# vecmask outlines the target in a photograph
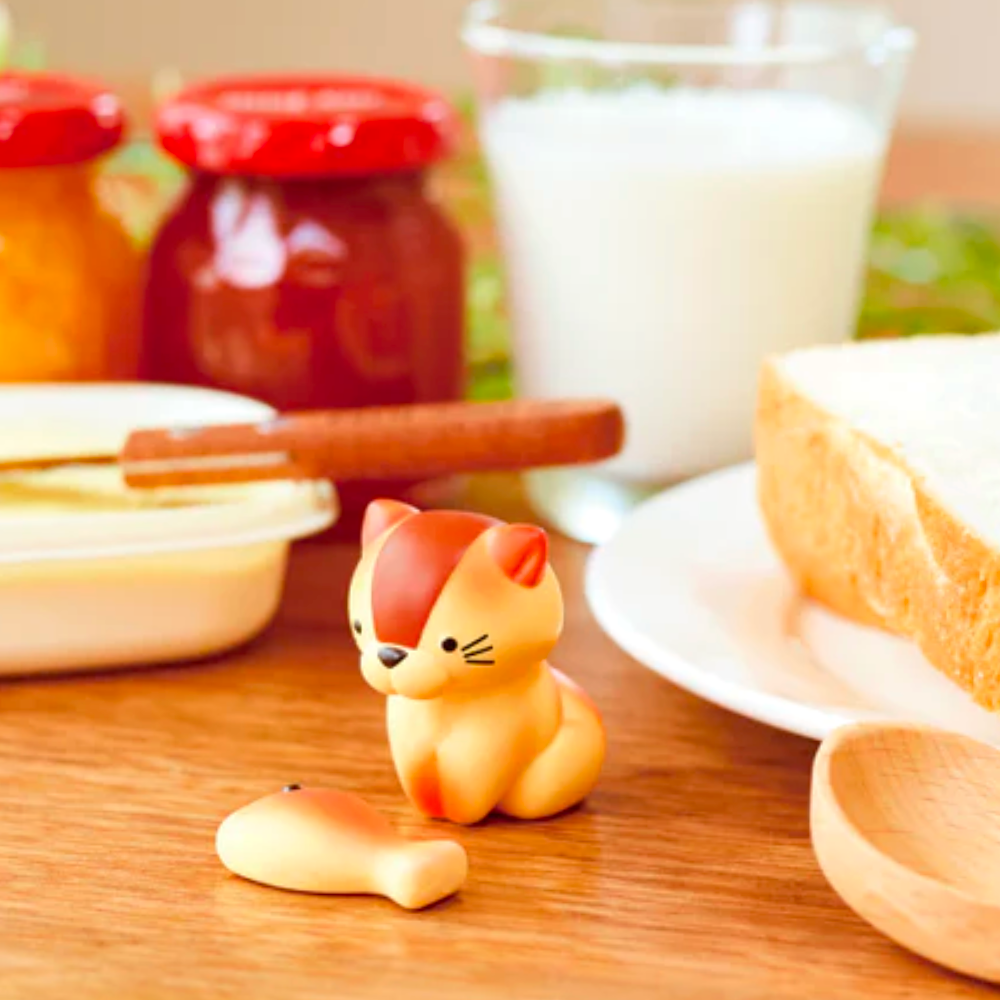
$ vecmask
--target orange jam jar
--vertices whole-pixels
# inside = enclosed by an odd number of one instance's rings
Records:
[[[0,382],[130,380],[138,375],[141,257],[120,222],[101,203],[95,176],[100,157],[119,145],[124,129],[123,110],[114,95],[98,86],[63,77],[44,74],[0,73],[0,370]]]
[[[163,224],[152,247],[144,311],[144,376],[151,380],[207,386],[255,397],[283,411],[449,401],[464,395],[464,258],[461,238],[432,195],[428,170],[451,152],[459,136],[457,117],[442,97],[409,84],[359,78],[227,80],[193,87],[160,108],[157,131],[162,148],[192,171],[188,191]],[[377,494],[406,495],[423,483],[345,484],[339,494],[347,515]]]

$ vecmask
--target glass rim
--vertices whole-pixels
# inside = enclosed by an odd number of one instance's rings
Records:
[[[840,44],[770,44],[748,47],[718,43],[704,44],[610,41],[565,37],[496,24],[506,8],[518,0],[473,0],[467,7],[460,34],[463,41],[469,48],[482,54],[559,61],[584,61],[599,64],[630,65],[771,66],[816,65],[865,58],[873,62],[885,61],[890,57],[907,55],[914,49],[917,39],[914,29],[896,20],[891,11],[881,4],[832,2],[828,0],[795,0],[790,4],[782,4],[782,9],[827,10],[841,15],[878,16],[885,20],[877,37]],[[705,0],[699,8],[736,6],[741,0]],[[748,7],[777,7],[773,0],[743,0]]]

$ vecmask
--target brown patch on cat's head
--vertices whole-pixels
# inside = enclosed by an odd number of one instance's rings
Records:
[[[371,593],[373,621],[376,636],[383,643],[408,647],[417,645],[433,606],[452,573],[471,543],[489,528],[501,522],[479,514],[451,511],[431,511],[403,519],[391,533],[376,556],[372,571]]]

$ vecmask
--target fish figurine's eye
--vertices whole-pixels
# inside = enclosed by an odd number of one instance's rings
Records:
[[[353,623],[353,629],[356,634],[360,635],[362,631],[362,625],[360,620],[355,619]]]

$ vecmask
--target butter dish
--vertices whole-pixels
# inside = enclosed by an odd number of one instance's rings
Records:
[[[338,514],[335,490],[326,481],[279,481],[219,487],[129,491],[117,469],[79,466],[0,478],[0,622],[0,676],[146,665],[206,657],[244,643],[266,629],[279,605],[291,541],[328,528]],[[274,414],[269,407],[247,398],[210,390],[154,384],[17,385],[0,389],[0,461],[27,455],[76,453],[119,448],[132,430],[155,426],[186,426],[265,420]]]

